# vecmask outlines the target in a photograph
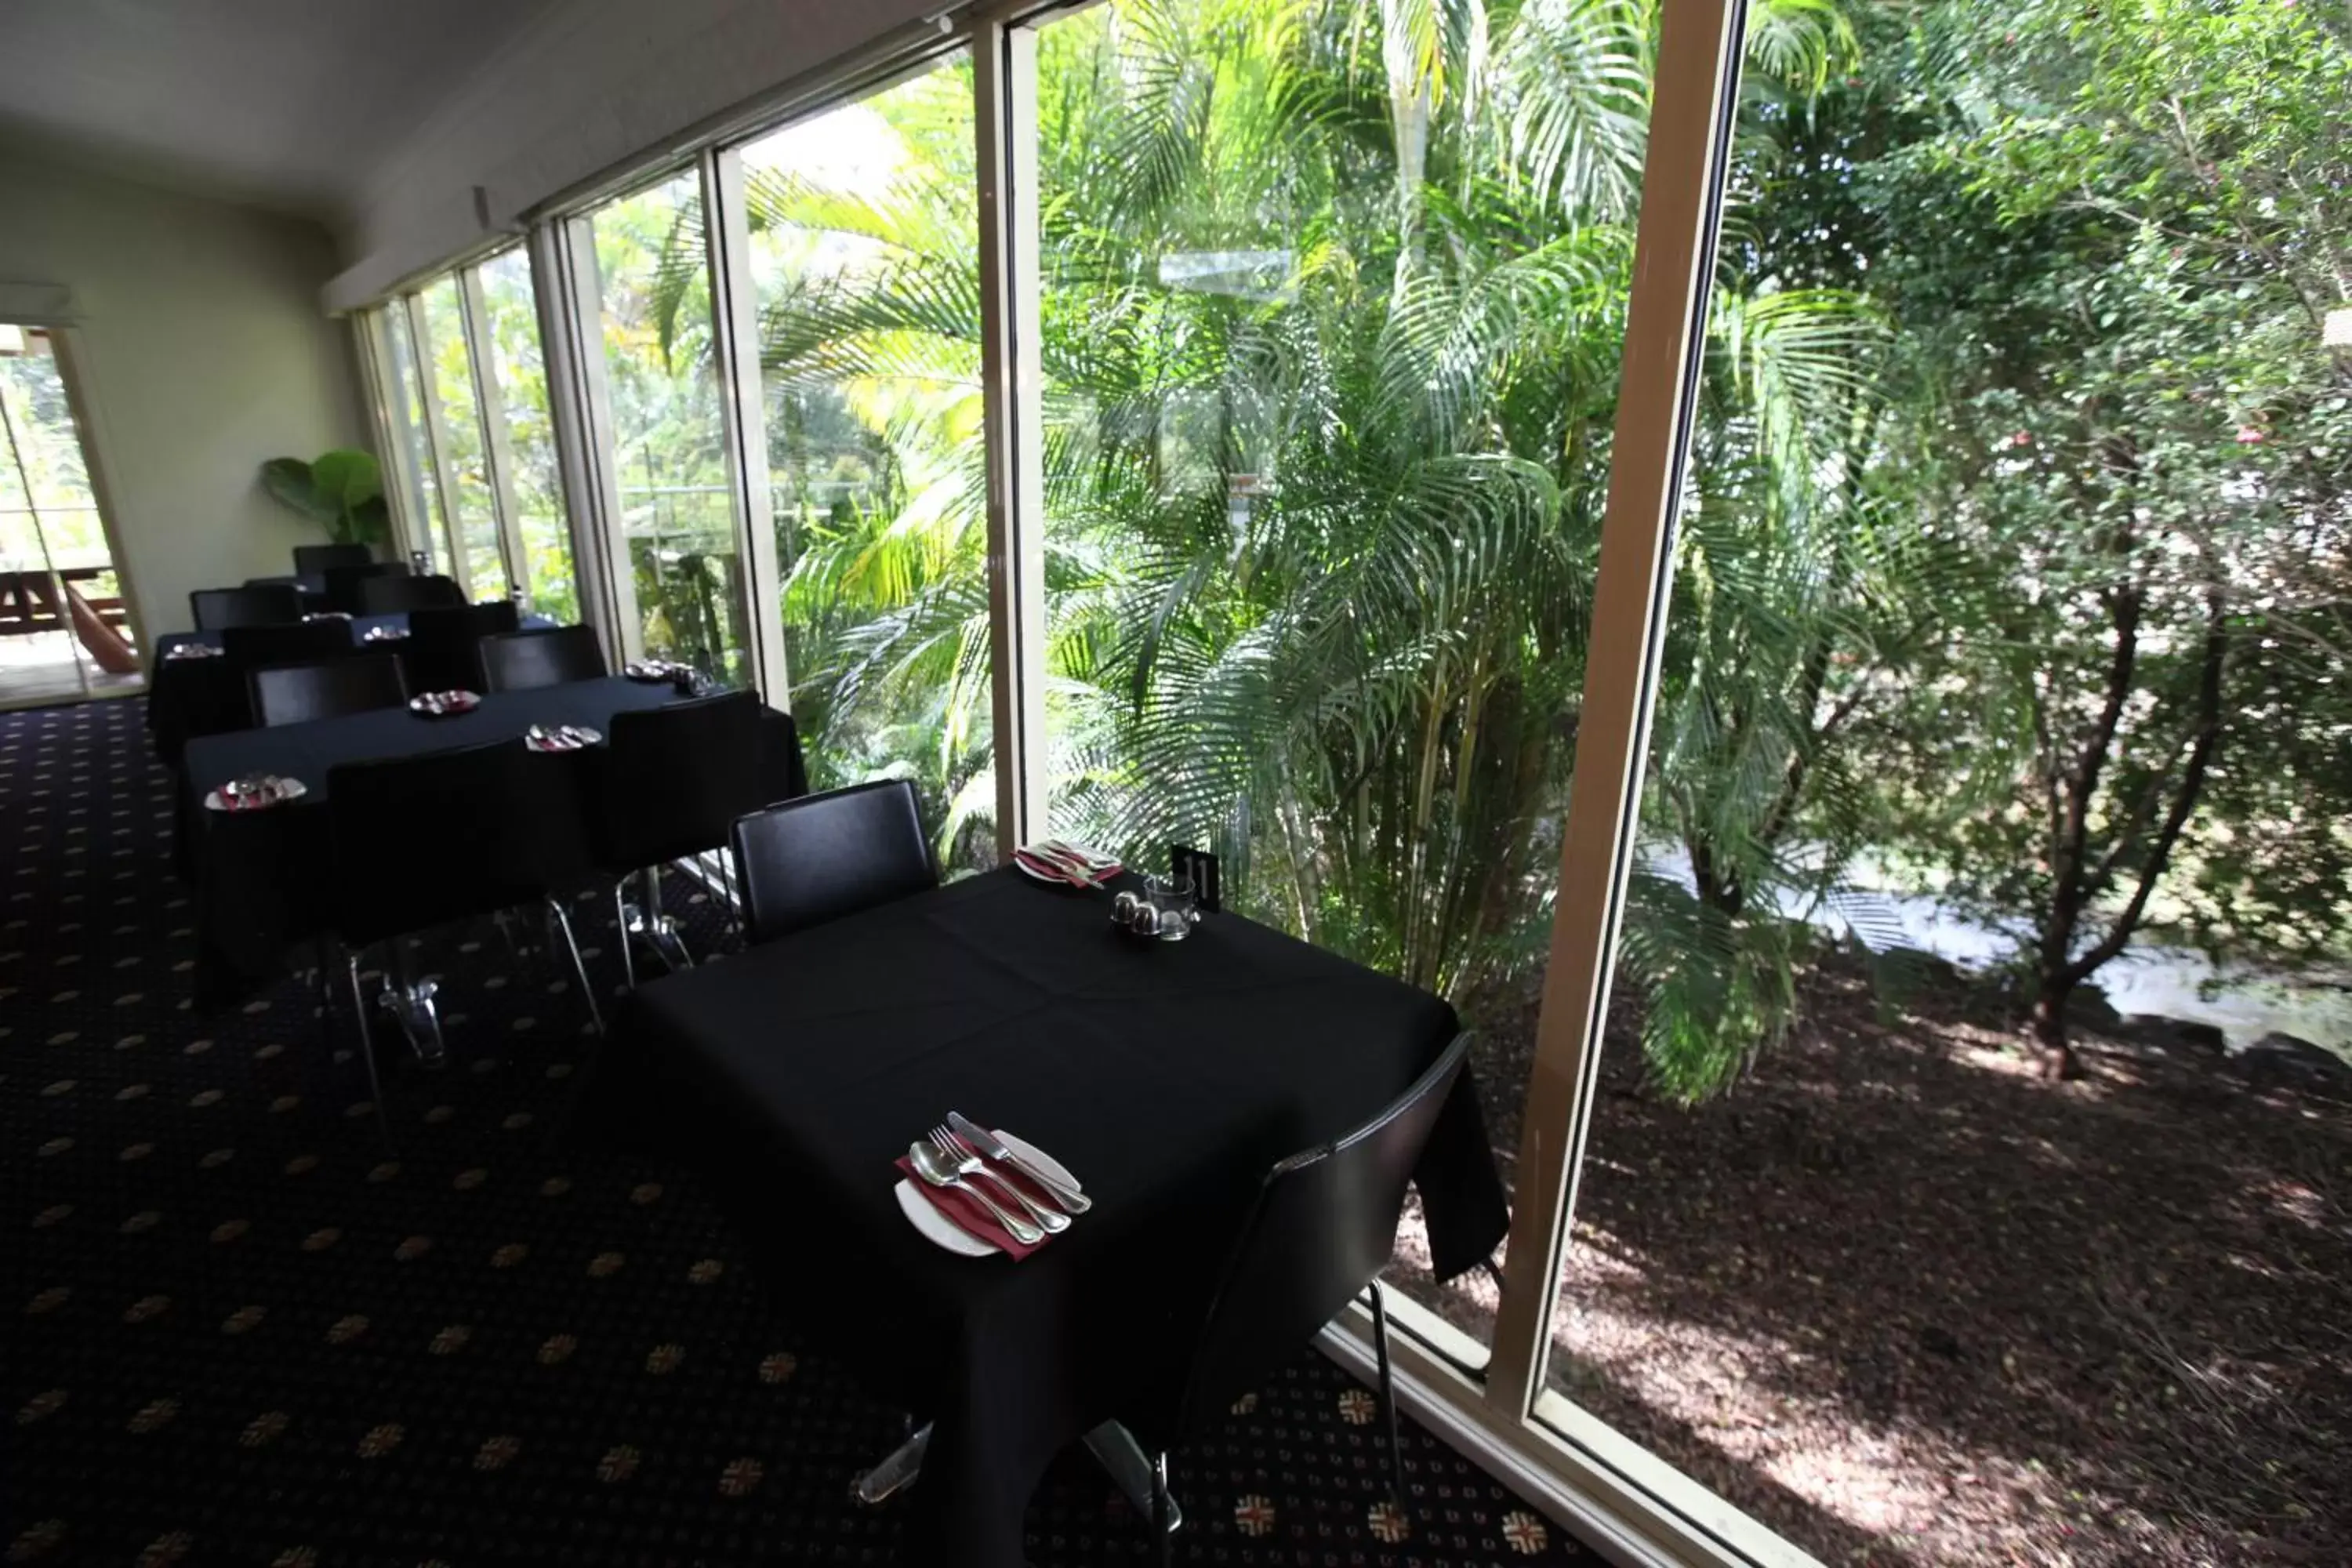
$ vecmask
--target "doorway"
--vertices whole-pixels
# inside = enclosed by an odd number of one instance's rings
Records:
[[[0,322],[0,709],[123,694],[144,687],[136,632],[107,520],[103,514],[70,378],[70,360],[54,328]]]

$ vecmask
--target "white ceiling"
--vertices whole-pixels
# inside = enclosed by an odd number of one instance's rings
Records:
[[[374,174],[483,61],[550,6],[551,0],[0,0],[0,141],[16,139],[162,183],[317,216],[333,224],[343,220]]]

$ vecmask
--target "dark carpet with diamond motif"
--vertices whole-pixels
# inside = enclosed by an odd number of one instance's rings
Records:
[[[135,700],[0,715],[0,1551],[9,1563],[894,1563],[898,1514],[850,1501],[852,1479],[899,1441],[902,1421],[794,1337],[690,1172],[570,1152],[556,1135],[593,1041],[582,1005],[545,951],[516,952],[494,927],[433,937],[417,956],[441,980],[450,1063],[433,1073],[385,1045],[387,1150],[344,1012],[326,1021],[299,978],[209,1016],[193,1004],[194,906],[172,870],[173,782],[151,752]],[[1408,1517],[1388,1508],[1371,1396],[1326,1359],[1308,1351],[1173,1463],[1189,1517],[1179,1561],[1244,1565],[1453,1565],[1591,1561],[1554,1525],[1424,1433],[1407,1427]],[[1145,1530],[1090,1459],[1074,1453],[1052,1472],[1029,1511],[1029,1556],[1041,1568],[1150,1561]],[[610,918],[578,910],[597,984],[620,984]],[[717,940],[719,921],[678,887],[698,951]]]

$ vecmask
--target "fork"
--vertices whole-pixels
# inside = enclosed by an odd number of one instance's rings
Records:
[[[1069,1228],[1070,1216],[1050,1206],[1040,1205],[1018,1185],[999,1174],[943,1124],[931,1130],[930,1140],[945,1157],[955,1163],[956,1172],[965,1176],[984,1175],[1017,1201],[1038,1226],[1050,1234],[1058,1234]]]

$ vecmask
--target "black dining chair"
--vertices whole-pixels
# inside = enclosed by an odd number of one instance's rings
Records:
[[[409,612],[410,636],[404,649],[412,689],[420,692],[460,689],[480,691],[484,686],[478,645],[484,637],[513,633],[518,629],[519,615],[512,602],[500,600],[487,604],[419,607]],[[399,581],[423,583],[433,579],[407,579]]]
[[[359,582],[360,606],[355,613],[372,616],[417,612],[421,610],[467,607],[464,593],[453,578],[442,575],[415,575],[402,571],[364,575]]]
[[[320,662],[255,668],[248,672],[251,703],[256,721],[264,728],[404,706],[409,696],[399,659],[387,652],[332,658]]]
[[[405,562],[368,562],[329,566],[320,574],[327,609],[355,616],[366,613],[363,584],[373,578],[405,578],[412,570]]]
[[[594,629],[583,625],[563,627],[522,631],[484,637],[478,644],[486,690],[496,692],[537,688],[602,679],[609,673],[603,647]]]
[[[326,544],[295,546],[291,553],[297,576],[320,576],[336,568],[369,565],[374,561],[372,546],[362,543],[330,543]]]
[[[788,801],[737,819],[729,834],[736,879],[745,909],[745,941],[752,945],[937,886],[938,871],[920,821],[917,792],[908,781],[885,779]]]
[[[1370,1287],[1380,1400],[1384,1415],[1395,1508],[1406,1507],[1384,1303],[1377,1275],[1390,1262],[1407,1184],[1463,1068],[1472,1037],[1459,1035],[1403,1095],[1367,1122],[1338,1139],[1284,1159],[1270,1170],[1220,1274],[1181,1375],[1126,1415],[1126,1423],[1153,1455],[1154,1531],[1162,1568],[1171,1561],[1168,1450],[1298,1352]]]
[[[200,631],[225,631],[230,627],[268,626],[299,623],[303,614],[300,589],[291,583],[195,590],[189,595],[194,626]]]
[[[283,625],[231,626],[222,633],[222,648],[235,668],[247,672],[266,666],[320,661],[355,651],[351,622],[331,618]]]
[[[671,918],[661,910],[661,868],[670,861],[725,847],[734,820],[765,804],[759,766],[762,707],[755,692],[740,691],[614,714],[601,765],[599,805],[590,822],[590,842],[597,871],[614,879],[614,897],[625,978],[633,990],[636,983],[634,947],[641,941],[672,971],[694,963]],[[642,903],[628,897],[632,879],[642,884]]]
[[[403,936],[536,902],[544,908],[553,933],[560,934],[597,1032],[603,1023],[563,903],[548,892],[562,824],[542,797],[530,754],[520,740],[505,740],[449,750],[338,765],[328,770],[326,806],[333,864],[327,923],[341,962],[376,1102],[382,1106],[382,1089],[362,975],[362,958],[377,943],[386,947],[383,978],[374,1005],[395,1015],[421,1059],[436,1066],[445,1057],[433,982],[413,976]],[[321,970],[329,1018],[332,1018],[334,963]]]

